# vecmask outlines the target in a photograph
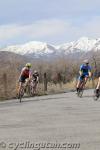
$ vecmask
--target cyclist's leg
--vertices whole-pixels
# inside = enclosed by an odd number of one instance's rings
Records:
[[[37,83],[36,81],[34,84],[34,95],[36,93]]]
[[[35,83],[34,79],[31,83],[31,91],[34,96],[35,93]]]
[[[20,92],[22,88],[24,83],[23,82],[19,82],[19,86],[18,93],[18,98],[20,98]]]
[[[28,86],[29,82],[29,78],[26,78],[25,81],[25,86]]]
[[[78,92],[79,89],[82,81],[82,77],[80,76],[79,76],[76,88],[77,92]]]
[[[100,87],[100,78],[99,76],[97,85],[96,90],[97,95],[98,94]]]
[[[18,94],[19,94],[22,88],[24,83],[25,83],[25,77],[21,76],[19,80],[19,85]]]

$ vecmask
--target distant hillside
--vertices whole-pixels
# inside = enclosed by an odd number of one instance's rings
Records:
[[[8,65],[8,66],[12,64],[18,64],[16,63],[20,64],[23,64],[28,61],[29,61],[29,58],[26,57],[18,54],[16,54],[12,52],[1,51],[0,54],[0,66],[4,67],[4,66]]]

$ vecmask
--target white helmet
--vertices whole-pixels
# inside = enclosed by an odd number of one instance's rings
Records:
[[[37,74],[39,72],[36,70],[34,70],[34,74]]]
[[[86,58],[83,62],[86,64],[89,64],[89,60],[87,59]]]

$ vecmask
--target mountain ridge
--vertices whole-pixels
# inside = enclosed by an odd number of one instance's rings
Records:
[[[0,49],[0,51],[5,51],[12,52],[17,54],[29,56],[37,58],[48,56],[58,56],[64,54],[62,55],[67,55],[77,53],[85,53],[91,51],[99,51],[100,49],[100,38],[96,39],[92,39],[87,37],[81,37],[81,38],[75,41],[71,42],[67,43],[69,42],[59,45],[55,46],[44,42],[33,41],[20,45],[13,45]]]

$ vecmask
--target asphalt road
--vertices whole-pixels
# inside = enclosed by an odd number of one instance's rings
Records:
[[[23,99],[23,102],[20,104],[17,100],[13,100],[2,102],[0,102],[0,150],[68,150],[72,150],[76,149],[83,150],[100,150],[100,100],[94,101],[92,96],[93,94],[93,90],[87,90],[89,91],[84,91],[83,98],[78,98],[75,92],[46,96],[36,97],[28,99]],[[53,145],[56,144],[56,147]],[[43,146],[44,143],[44,148]]]

